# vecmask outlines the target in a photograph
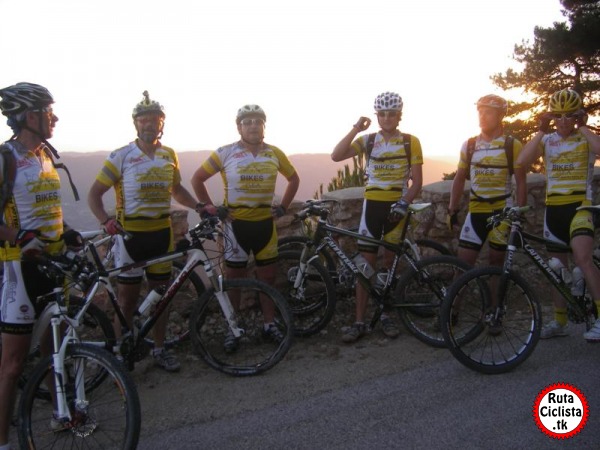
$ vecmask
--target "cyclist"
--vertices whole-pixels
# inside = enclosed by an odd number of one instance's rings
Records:
[[[174,248],[170,211],[171,197],[184,206],[195,210],[198,201],[182,186],[178,159],[174,150],[163,145],[160,139],[163,134],[165,115],[163,108],[158,102],[150,99],[148,92],[144,91],[142,101],[135,106],[132,116],[137,135],[136,140],[112,152],[108,157],[89,191],[88,200],[90,209],[109,234],[117,234],[126,231],[133,237],[118,242],[124,246],[115,245],[115,264],[121,265],[158,256]],[[143,269],[134,269],[118,275],[118,300],[129,326],[131,327],[143,275]],[[169,314],[161,314],[153,329],[155,344],[153,354],[155,365],[171,372],[179,371],[180,364],[175,355],[163,348]],[[171,261],[150,266],[145,269],[149,289],[164,287],[171,275]],[[116,217],[110,216],[105,209],[102,198],[110,188],[114,188],[116,199]],[[117,318],[115,327],[119,328]]]
[[[234,143],[221,147],[212,153],[193,175],[191,182],[196,195],[205,206],[206,211],[212,214],[219,214],[222,219],[228,218],[224,221],[226,277],[231,278],[245,277],[249,254],[253,253],[256,264],[257,278],[274,286],[278,253],[277,248],[277,232],[273,218],[283,216],[295,196],[300,182],[298,174],[284,153],[278,148],[264,142],[266,114],[260,106],[253,104],[241,106],[237,113],[236,122],[240,140]],[[284,337],[274,322],[274,309],[271,302],[260,300],[264,318],[264,336],[280,342]],[[221,173],[225,187],[224,207],[215,207],[205,185],[205,181],[217,173]],[[279,172],[287,179],[287,185],[280,203],[274,204],[275,183]],[[238,344],[231,331],[225,339],[225,351],[236,351]],[[234,307],[239,307],[239,299],[231,298]]]
[[[574,263],[582,270],[588,287],[600,312],[600,272],[593,263],[594,229],[590,211],[577,211],[576,207],[591,205],[592,194],[591,185],[595,160],[600,154],[600,138],[587,127],[587,117],[580,95],[573,89],[564,89],[556,92],[550,97],[549,110],[539,117],[539,130],[525,146],[518,160],[521,165],[527,167],[541,155],[544,159],[546,171],[546,207],[544,223],[544,235],[550,242],[546,245],[550,255],[559,258],[566,268],[568,264],[568,252],[551,244],[570,245],[573,252]],[[542,329],[541,338],[549,338],[568,335],[567,303],[562,297],[554,295],[554,319]],[[600,342],[600,321],[597,321],[592,329],[584,334],[584,338],[591,342]],[[551,130],[552,121],[557,130]]]
[[[14,134],[12,138],[0,146],[0,179],[2,184],[0,226],[0,258],[3,262],[4,272],[0,318],[0,330],[2,334],[2,353],[0,367],[0,449],[10,449],[8,442],[9,425],[15,400],[18,380],[23,370],[25,359],[28,354],[34,322],[45,305],[35,301],[38,296],[51,292],[56,285],[41,273],[32,257],[41,253],[57,254],[63,250],[65,244],[79,248],[82,244],[81,235],[64,224],[61,204],[60,179],[49,152],[56,152],[46,140],[52,137],[54,128],[58,120],[52,109],[53,97],[45,87],[33,83],[21,82],[0,90],[0,108]],[[50,343],[42,341],[42,354],[50,353]]]
[[[507,100],[496,95],[487,95],[480,98],[476,104],[479,119],[480,133],[474,140],[471,149],[468,140],[462,144],[457,171],[452,184],[448,210],[447,223],[451,232],[458,223],[457,217],[464,191],[466,179],[470,179],[470,191],[467,216],[461,229],[458,251],[458,257],[473,266],[485,242],[489,238],[489,264],[502,266],[507,243],[508,227],[502,225],[490,231],[487,224],[487,219],[506,206],[512,206],[512,181],[511,172],[513,172],[516,184],[516,201],[519,206],[524,206],[527,200],[526,179],[526,171],[515,162],[522,148],[521,142],[514,138],[512,148],[504,148],[507,137],[504,133],[503,119],[507,112]],[[513,167],[509,167],[509,156],[506,152],[512,152]]]
[[[367,178],[359,232],[365,235],[397,244],[400,239],[400,233],[407,214],[408,206],[420,192],[422,185],[422,167],[423,161],[420,141],[414,136],[402,134],[398,127],[402,117],[403,101],[400,95],[394,92],[384,92],[375,98],[374,107],[380,129],[375,135],[363,135],[356,139],[357,134],[368,129],[371,123],[368,117],[360,117],[349,132],[335,147],[331,155],[333,161],[342,161],[357,155],[365,155],[367,161],[366,168]],[[343,334],[342,340],[347,343],[354,342],[364,336],[366,331],[364,320],[368,301],[368,292],[357,282],[356,291],[356,320]],[[358,240],[358,249],[371,267],[376,268],[378,246]],[[386,336],[394,338],[399,335],[399,328],[385,312],[381,317],[383,331]],[[393,253],[386,250],[384,259],[386,266],[390,266]]]

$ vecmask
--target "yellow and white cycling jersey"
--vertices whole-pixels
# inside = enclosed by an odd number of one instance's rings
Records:
[[[592,201],[592,195],[591,185],[595,160],[595,156],[589,149],[588,142],[580,132],[576,131],[564,140],[557,132],[545,135],[540,143],[543,149],[543,158],[545,163],[547,184],[546,205],[562,205],[585,200]]]
[[[476,138],[470,166],[468,168],[468,140],[464,142],[461,149],[458,167],[464,169],[469,173],[471,185],[471,195],[469,201],[469,211],[476,213],[486,213],[512,205],[511,195],[512,185],[511,176],[508,166],[508,161],[505,148],[505,135],[488,141],[482,140],[481,135]],[[521,167],[514,163],[517,159],[522,149],[522,143],[514,138],[513,145],[513,168]],[[480,199],[489,199],[492,201],[485,201]]]
[[[263,220],[272,216],[271,209],[278,172],[288,179],[296,172],[285,154],[277,147],[264,143],[262,149],[255,155],[251,152],[246,150],[240,141],[221,147],[212,153],[201,167],[210,175],[220,172],[223,178],[225,191],[225,203],[230,209],[232,216],[237,219],[253,221]]]
[[[115,188],[117,217],[127,231],[155,231],[170,226],[170,206],[173,185],[181,182],[178,159],[174,150],[163,145],[157,149],[153,159],[144,153],[134,141],[126,146],[112,152],[105,161],[103,166],[96,179],[106,186]]]
[[[423,159],[420,141],[415,136],[411,136],[410,163],[409,164],[402,134],[399,132],[386,143],[380,132],[376,134],[373,146],[366,169],[367,179],[364,198],[369,200],[386,201],[396,201],[401,198],[403,190],[407,189],[410,167],[414,165],[423,164]],[[365,134],[352,142],[351,146],[358,155],[366,153],[369,134]]]
[[[39,231],[41,239],[52,244],[56,242],[57,246],[51,245],[48,250],[53,252],[63,245],[60,239],[63,232],[63,217],[61,205],[60,178],[52,163],[51,159],[43,150],[39,154],[23,149],[20,144],[10,141],[5,144],[10,148],[15,159],[17,167],[12,194],[7,203],[3,212],[5,223],[11,228]],[[20,248],[11,246],[6,241],[0,255],[0,260],[20,260]]]

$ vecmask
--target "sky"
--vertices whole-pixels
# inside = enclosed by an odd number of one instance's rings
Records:
[[[564,21],[559,0],[433,0],[429,1],[371,0],[250,0],[189,1],[123,0],[84,1],[78,0],[0,0],[0,14],[2,18],[0,88],[25,80],[46,86],[55,98],[54,112],[60,118],[51,142],[60,151],[82,152],[117,149],[136,138],[130,112],[146,90],[165,107],[166,119],[163,143],[178,151],[211,150],[239,139],[234,120],[238,108],[247,103],[259,104],[267,112],[266,141],[289,154],[330,152],[361,115],[374,119],[369,132],[378,130],[373,108],[374,97],[385,91],[399,92],[405,102],[401,130],[419,137],[425,157],[456,161],[462,142],[479,131],[475,105],[477,98],[490,93],[505,95],[489,80],[491,75],[517,66],[512,57],[515,44],[533,40],[534,26],[550,27],[555,21]],[[9,139],[11,130],[0,124],[0,140]]]

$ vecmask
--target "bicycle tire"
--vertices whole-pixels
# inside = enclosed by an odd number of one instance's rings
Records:
[[[168,311],[169,317],[164,344],[165,349],[170,349],[182,342],[188,341],[190,337],[189,328],[189,319],[191,312],[193,303],[197,301],[206,290],[205,286],[201,278],[196,272],[191,271],[184,283],[180,286],[169,305]],[[176,278],[187,263],[177,260],[173,262],[173,268],[171,277],[171,281]],[[154,346],[154,339],[149,335],[143,339],[153,348]]]
[[[210,367],[226,374],[239,377],[257,375],[270,369],[283,359],[290,347],[293,336],[293,327],[291,315],[284,297],[272,287],[258,280],[247,278],[245,279],[226,279],[223,283],[223,290],[230,294],[239,293],[240,301],[235,313],[238,326],[244,330],[244,334],[237,340],[237,348],[234,352],[224,347],[225,339],[230,329],[219,304],[216,291],[212,288],[208,289],[194,305],[191,313],[189,326],[192,343],[195,350]],[[284,336],[280,343],[263,338],[263,314],[259,302],[258,295],[263,295],[274,303],[276,324]]]
[[[298,235],[284,236],[278,240],[278,252],[287,251],[302,251],[309,240],[308,236]],[[320,253],[321,264],[326,267],[333,279],[337,273],[337,266],[336,259],[327,248],[323,248]]]
[[[52,378],[53,364],[52,357],[47,357],[36,367],[23,391],[19,406],[18,436],[21,448],[96,448],[100,449],[113,448],[117,445],[124,449],[135,449],[138,443],[141,425],[141,410],[138,393],[131,376],[119,362],[106,350],[87,345],[73,344],[68,346],[65,356],[65,373],[69,375],[74,373],[74,367],[82,365],[105,372],[110,379],[92,391],[85,389],[87,402],[85,410],[79,408],[75,409],[75,385],[73,377],[69,377],[65,385],[69,406],[72,410],[73,418],[69,423],[61,424],[53,419],[53,403],[36,395],[40,385],[46,383],[46,377]]]
[[[401,319],[408,331],[421,341],[436,348],[442,348],[446,346],[439,323],[440,308],[444,297],[449,287],[457,277],[472,268],[469,264],[456,257],[444,255],[427,258],[417,261],[417,270],[410,265],[398,279],[393,299],[393,303]]]
[[[331,320],[335,311],[336,303],[336,290],[327,270],[316,258],[310,260],[307,268],[301,278],[301,285],[297,288],[293,288],[299,268],[301,252],[291,250],[280,252],[276,266],[275,289],[284,296],[290,309],[292,316],[294,331],[294,335],[303,337],[313,335],[325,328]]]
[[[416,239],[415,242],[419,248],[422,258],[426,258],[434,256],[445,255],[450,256],[454,254],[444,245],[434,240],[430,239],[423,238],[421,239]]]
[[[83,322],[77,330],[78,337],[83,342],[89,341],[98,345],[102,342],[105,342],[101,347],[111,352],[116,343],[116,338],[113,326],[107,315],[96,304],[92,303],[87,308],[86,312],[83,318]],[[36,367],[41,359],[39,349],[37,349],[29,354],[26,361],[24,370],[18,381],[19,388],[23,389],[33,368]],[[83,298],[71,296],[69,300],[68,315],[72,317],[81,309],[85,302]],[[45,386],[41,386],[37,394],[42,399],[50,400],[50,394]],[[86,380],[86,386],[93,386],[103,380],[99,376],[96,381]]]
[[[475,268],[464,274],[451,286],[442,306],[441,317],[442,333],[449,349],[457,360],[470,369],[486,374],[498,374],[508,372],[524,362],[531,355],[539,340],[542,322],[541,309],[538,301],[529,285],[522,276],[513,271],[505,274],[502,267],[490,267]],[[500,320],[493,329],[488,315],[495,291],[504,291]]]

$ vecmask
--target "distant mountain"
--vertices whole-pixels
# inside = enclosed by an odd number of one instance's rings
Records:
[[[89,210],[87,203],[87,194],[91,185],[109,152],[95,152],[89,153],[63,152],[59,161],[67,165],[81,198],[80,202],[75,202],[66,176],[63,171],[59,170],[62,181],[62,196],[66,219],[70,224],[79,229],[93,229],[98,227],[97,222]],[[316,154],[295,154],[289,156],[290,161],[296,168],[301,180],[300,187],[295,199],[302,201],[312,198],[322,182],[325,191],[332,178],[336,176],[339,169],[343,169],[346,164],[352,166],[352,160],[337,163],[332,161],[329,154],[320,153]],[[178,152],[184,186],[191,191],[190,179],[197,168],[209,155],[210,151]],[[442,161],[426,158],[424,162],[424,185],[442,180],[442,174],[451,172],[455,170],[455,165]],[[221,176],[217,175],[208,180],[207,187],[214,201],[221,202],[223,198],[223,185]],[[114,208],[114,193],[110,190],[104,197],[105,204],[109,209]],[[285,180],[280,176],[277,183],[276,194],[282,195],[286,185]]]

